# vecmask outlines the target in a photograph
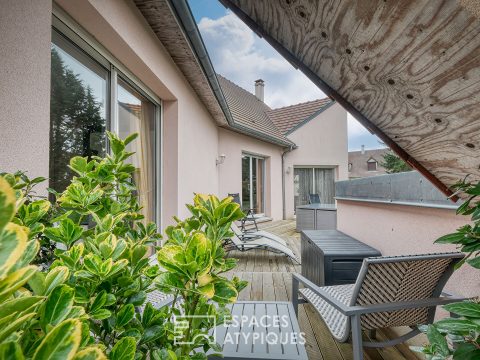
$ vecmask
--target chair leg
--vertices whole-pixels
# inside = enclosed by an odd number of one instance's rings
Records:
[[[297,317],[298,319],[298,297],[299,283],[297,279],[296,278],[292,278],[292,302],[295,314]]]
[[[353,356],[354,360],[363,360],[363,356],[362,335],[361,328],[360,315],[356,315],[351,317],[351,323],[353,352]]]

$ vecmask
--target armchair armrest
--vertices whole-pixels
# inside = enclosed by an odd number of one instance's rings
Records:
[[[446,293],[442,293],[442,297],[415,300],[389,303],[383,303],[361,306],[357,305],[353,306],[346,305],[331,297],[330,294],[301,275],[293,272],[292,277],[292,300],[295,311],[298,316],[298,292],[300,283],[320,297],[343,314],[347,316],[359,315],[371,313],[400,310],[414,308],[430,307],[449,304],[450,303],[466,300],[467,299]]]
[[[345,315],[358,315],[372,313],[391,311],[409,309],[418,308],[433,307],[461,301],[467,299],[465,298],[443,296],[440,297],[415,300],[407,301],[389,303],[385,303],[375,304],[363,306],[349,306],[347,312],[346,310]]]

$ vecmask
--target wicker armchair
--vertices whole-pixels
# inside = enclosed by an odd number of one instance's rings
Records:
[[[301,275],[293,274],[293,302],[295,311],[298,315],[298,304],[307,302],[312,304],[322,317],[333,336],[340,342],[345,342],[352,331],[353,352],[355,360],[363,359],[363,347],[379,347],[394,346],[420,333],[415,325],[433,323],[436,306],[463,300],[441,291],[453,272],[455,265],[465,256],[461,253],[444,253],[423,255],[374,257],[365,259],[355,284],[319,287]],[[372,330],[399,326],[408,326],[413,328],[410,332],[398,338],[383,342],[362,342],[361,330]],[[299,289],[300,282],[305,287]]]

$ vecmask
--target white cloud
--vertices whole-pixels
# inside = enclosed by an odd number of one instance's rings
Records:
[[[216,71],[238,85],[249,91],[254,92],[254,80],[261,78],[265,81],[265,103],[274,108],[326,97],[325,94],[318,89],[301,71],[297,70],[272,48],[267,42],[260,38],[232,13],[228,10],[226,15],[217,19],[203,18],[199,22],[198,26]],[[378,139],[372,135],[355,119],[349,113],[348,118],[348,126],[349,148],[354,149],[359,148],[363,144],[368,148],[379,148]]]
[[[230,11],[224,16],[217,19],[202,18],[198,25],[205,42],[216,71],[246,89],[253,92],[255,79],[261,78],[265,80],[265,101],[273,108],[326,97],[304,74],[297,70],[263,40],[254,34],[246,25]]]

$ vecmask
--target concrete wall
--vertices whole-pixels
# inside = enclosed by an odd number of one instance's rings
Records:
[[[241,178],[242,174],[241,161],[243,152],[261,156],[266,158],[265,201],[265,214],[275,220],[282,220],[282,196],[281,167],[281,158],[282,148],[226,129],[219,129],[218,135],[219,141],[218,153],[226,155],[224,163],[218,165],[219,191],[219,196],[226,196],[230,193],[242,193],[242,183]]]
[[[162,221],[164,225],[170,223],[173,215],[188,216],[184,203],[191,201],[194,192],[217,193],[218,187],[215,160],[217,153],[217,129],[210,115],[193,90],[135,6],[132,1],[104,0],[84,0],[77,2],[59,0],[58,4],[77,22],[118,60],[164,102],[163,167],[163,187],[162,192],[163,212]]]
[[[51,4],[50,0],[25,1],[0,0],[0,82],[0,171],[13,172],[17,170],[26,170],[31,177],[41,176],[48,177],[49,171],[50,92],[50,59],[51,23]]]
[[[468,222],[468,217],[457,216],[453,210],[401,205],[379,204],[342,200],[337,200],[337,224],[339,230],[351,236],[380,250],[383,255],[400,255],[455,251],[455,246],[437,244],[433,242],[440,236],[453,232],[459,227]],[[479,271],[466,265],[456,271],[446,286],[446,290],[467,296],[478,296],[480,292]]]
[[[300,146],[285,156],[285,178],[286,218],[292,218],[294,214],[294,173],[293,168],[296,166],[322,166],[336,168],[336,180],[341,180],[348,179],[348,147],[347,124],[347,112],[339,104],[334,104],[329,108],[288,136],[288,138]]]

